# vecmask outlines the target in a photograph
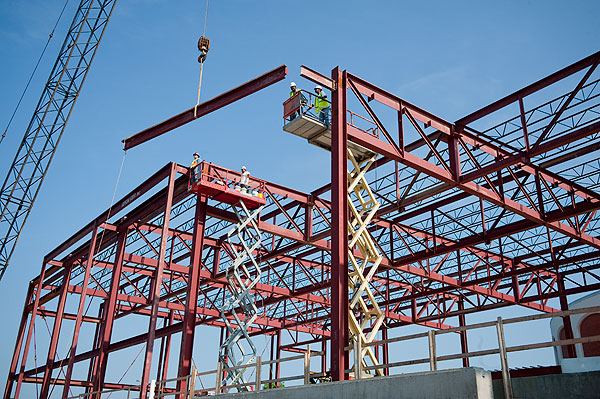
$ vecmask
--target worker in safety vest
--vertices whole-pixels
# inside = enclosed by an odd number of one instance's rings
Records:
[[[330,103],[328,102],[326,94],[323,91],[321,86],[317,85],[314,90],[315,90],[316,95],[314,100],[314,104],[315,112],[318,116],[320,121],[327,127],[329,127],[329,121]]]
[[[192,184],[199,180],[199,176],[200,172],[198,167],[203,161],[200,157],[198,153],[197,152],[193,154],[194,159],[190,167],[191,178],[191,182]]]
[[[296,95],[300,96],[300,100],[301,104],[300,108],[297,111],[290,115],[290,120],[292,120],[296,118],[296,116],[300,116],[303,111],[303,106],[307,104],[307,100],[305,96],[301,93],[301,91],[296,88],[296,86],[295,82],[291,82],[290,85],[290,98],[294,97]]]

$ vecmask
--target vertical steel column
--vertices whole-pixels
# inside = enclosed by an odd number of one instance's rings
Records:
[[[79,334],[85,310],[85,303],[89,281],[92,269],[98,230],[97,225],[94,225],[90,242],[90,246],[87,259],[85,265],[85,272],[83,284],[79,302],[78,311],[75,323],[72,341],[67,368],[65,376],[65,383],[63,389],[62,398],[65,399],[68,397],[69,389],[78,341]]]
[[[324,338],[321,343],[321,353],[322,351],[321,360],[321,374],[322,372],[325,377],[325,375],[327,371],[327,342]]]
[[[176,163],[171,163],[165,208],[164,213],[157,267],[151,286],[150,296],[151,298],[151,310],[147,337],[145,358],[140,387],[140,399],[146,399],[147,395],[146,387],[148,386],[154,345],[159,303],[163,277],[167,244],[169,236],[169,226],[171,210],[173,200],[174,188],[176,176]],[[193,284],[190,280],[189,284]]]
[[[114,321],[119,288],[128,231],[128,225],[121,225],[117,227],[118,237],[114,266],[112,272],[111,281],[108,298],[104,303],[101,331],[99,337],[98,353],[94,367],[93,380],[93,390],[98,391],[102,389],[104,384],[104,380],[106,373],[108,357],[108,351],[110,343]]]
[[[389,350],[388,343],[383,344],[383,364],[388,364],[389,362]],[[387,340],[388,338],[388,328],[384,326],[381,330],[382,334],[382,340]],[[389,376],[389,367],[385,367],[384,370],[384,374],[385,376]]]
[[[277,342],[276,355],[276,359],[281,359],[281,330],[277,330]],[[277,362],[276,365],[275,370],[275,374],[276,374],[275,378],[278,379],[280,378],[280,368],[281,362]],[[279,387],[281,383],[277,382],[276,386]]]
[[[48,396],[53,368],[53,364],[55,359],[64,311],[69,284],[71,272],[73,265],[73,261],[69,260],[67,264],[64,265],[64,269],[62,281],[62,285],[60,289],[59,300],[56,312],[48,353],[46,365],[43,378],[39,397],[42,399],[46,399]]]
[[[467,331],[465,330],[459,332],[460,338],[461,350],[462,354],[468,353],[468,348]],[[466,325],[466,321],[464,313],[459,313],[458,318],[459,323],[459,327],[463,327]],[[463,367],[470,367],[470,361],[468,357],[462,358]],[[458,302],[458,308],[460,312],[464,311],[464,303],[462,297]]]
[[[275,360],[274,353],[274,348],[275,334],[271,335],[270,344],[270,359],[271,363],[269,365],[269,378],[270,380],[273,379],[273,371],[274,365],[273,360]]]
[[[97,357],[91,357],[89,364],[87,381],[92,382],[92,385],[87,385],[85,388],[85,393],[93,392],[93,384],[94,378],[97,374]],[[99,351],[100,345],[100,336],[102,325],[102,323],[97,323],[95,328],[93,341],[92,342],[92,350]],[[98,320],[102,320],[103,316],[104,302],[98,306],[98,311],[97,316]]]
[[[168,379],[168,366],[170,354],[170,349],[172,334],[170,334],[165,337],[165,345],[163,357],[163,364],[161,374],[161,379]],[[168,325],[172,325],[174,320],[174,311],[170,310],[169,312]]]
[[[207,197],[203,195],[197,197],[195,220],[193,233],[192,252],[189,270],[188,284],[186,298],[186,306],[182,328],[181,347],[179,357],[179,362],[178,377],[183,377],[189,375],[190,371],[196,321],[200,271],[204,241],[207,201]],[[177,387],[177,391],[181,392],[185,390],[186,380],[178,380]],[[183,398],[183,393],[179,398]]]
[[[28,284],[28,289],[20,323],[12,359],[10,367],[6,386],[5,387],[4,399],[8,399],[11,398],[11,393],[13,384],[16,377],[16,371],[25,333],[25,326],[26,328],[29,313],[27,310],[27,305],[31,300],[33,292],[33,284]]]
[[[21,363],[20,369],[15,390],[14,399],[19,399],[20,389],[23,381],[29,346],[31,342],[31,338],[40,300],[48,259],[45,258],[43,262],[42,269],[37,286],[34,292],[35,294],[35,298],[31,312],[31,316],[24,348]],[[27,308],[27,304],[24,306]]]
[[[346,72],[341,72],[337,66],[332,72],[331,76],[334,82],[334,88],[332,92],[332,117],[331,200],[331,225],[332,231],[331,248],[331,269],[332,273],[331,280],[331,375],[333,381],[345,380],[345,369],[349,366],[348,355],[345,351],[349,336],[348,327],[349,308],[348,295],[348,206],[347,147],[346,108]]]
[[[557,284],[558,282],[559,299],[561,311],[565,311],[569,310],[567,298],[565,291],[564,280],[562,275],[558,273]],[[572,325],[571,320],[569,315],[562,317],[564,331],[565,333],[565,339],[573,339],[574,337]],[[576,358],[576,350],[574,345],[566,345],[567,355],[571,358]]]

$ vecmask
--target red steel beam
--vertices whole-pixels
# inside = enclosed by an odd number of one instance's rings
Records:
[[[287,74],[287,67],[283,65],[258,77],[190,109],[179,114],[169,119],[123,140],[125,150],[132,148],[203,116],[241,99],[249,95],[265,88],[285,78]]]
[[[473,122],[521,99],[548,86],[584,69],[591,66],[600,60],[600,51],[599,51],[540,80],[523,88],[495,102],[456,121],[456,125],[464,126]]]

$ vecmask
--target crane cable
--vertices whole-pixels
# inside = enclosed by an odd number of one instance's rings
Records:
[[[197,103],[194,109],[194,118],[197,118],[197,109],[200,103],[200,98],[201,88],[203,73],[203,65],[206,57],[206,53],[204,53],[199,57],[200,65],[200,73],[198,86],[197,99]],[[203,34],[200,39],[201,40],[206,38],[207,23],[209,3],[209,0],[207,0],[206,3]],[[206,43],[206,51],[208,51],[208,47],[210,42]],[[199,50],[200,48],[200,41],[199,43]]]
[[[55,24],[50,33],[46,43],[29,78],[25,87],[15,108],[4,131],[0,137],[0,143],[2,143],[11,124],[15,115],[18,110],[26,92],[34,76],[45,53],[57,27],[68,4],[69,0],[66,0],[64,5]]]

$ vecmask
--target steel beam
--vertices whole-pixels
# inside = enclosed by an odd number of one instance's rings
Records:
[[[154,126],[144,130],[134,135],[123,140],[125,150],[132,148],[203,116],[232,103],[253,93],[263,89],[279,81],[284,79],[287,74],[287,67],[283,65],[258,77],[190,109]]]

